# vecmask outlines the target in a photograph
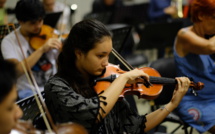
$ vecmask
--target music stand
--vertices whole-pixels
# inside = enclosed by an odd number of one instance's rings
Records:
[[[41,117],[43,113],[41,113],[41,112],[36,101],[35,96],[36,95],[33,95],[23,99],[16,102],[22,110],[24,114],[23,115],[21,119],[27,121],[27,120],[31,120],[33,124],[36,128],[38,128],[42,130],[45,130],[46,127],[42,117]],[[45,95],[45,92],[43,91],[42,90],[41,94],[44,100],[42,101],[46,100],[44,99]],[[38,94],[37,95],[39,98]]]
[[[148,6],[150,4],[146,3],[142,3],[140,4],[128,5],[117,8],[115,10],[113,13],[113,16],[111,20],[111,23],[120,23],[133,24],[131,25],[147,22],[148,20],[148,12],[147,14]]]
[[[41,114],[39,109],[34,95],[33,95],[31,96],[30,96],[16,102],[22,110],[24,113],[21,119],[25,120],[29,120],[29,119],[33,121],[34,118],[39,114]],[[41,93],[43,98],[45,96],[45,92],[43,91]]]
[[[145,24],[145,26],[142,32],[140,39],[140,41],[136,48],[138,50],[143,50],[155,48],[159,50],[161,50],[167,47],[172,47],[174,43],[175,38],[179,29],[182,28],[183,24],[183,22],[181,21],[172,21],[174,22],[169,22],[151,23]],[[159,55],[158,58],[160,58],[160,54],[157,55]]]
[[[55,28],[59,19],[62,14],[62,12],[57,12],[53,13],[47,13],[44,19],[44,24],[51,26],[53,28]]]
[[[112,25],[107,25],[107,28],[111,31],[113,35],[112,36],[113,48],[120,54],[122,54],[124,49],[127,49],[124,47],[126,47],[125,45],[129,35],[131,32],[132,27],[128,25],[122,24],[110,24]],[[115,64],[119,63],[118,62],[117,58],[111,53],[109,58],[109,62]]]

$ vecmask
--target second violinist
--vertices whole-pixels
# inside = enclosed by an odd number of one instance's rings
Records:
[[[24,59],[18,42],[20,42],[21,46],[24,51],[25,57],[30,69],[32,69],[34,75],[38,85],[43,91],[44,84],[51,74],[52,75],[56,73],[56,58],[59,52],[58,51],[61,47],[62,43],[56,38],[49,38],[45,43],[41,45],[41,47],[35,50],[31,47],[30,40],[33,35],[39,34],[43,25],[43,19],[45,15],[45,11],[42,3],[38,0],[19,0],[16,5],[15,10],[16,17],[20,25],[20,26],[4,38],[1,45],[1,49],[4,59],[11,61],[16,64],[16,69],[17,67],[19,77],[17,82],[18,92],[18,96],[20,100],[28,96],[32,95],[31,85],[29,83],[25,74],[24,73],[23,64]]]
[[[147,115],[140,115],[134,110],[130,106],[126,100],[118,101],[119,96],[127,83],[131,84],[136,82],[135,80],[141,76],[148,80],[149,76],[141,70],[136,69],[124,73],[120,75],[111,83],[109,87],[99,94],[96,93],[94,89],[94,79],[104,73],[105,69],[108,64],[109,55],[112,50],[112,42],[111,35],[103,23],[93,20],[84,20],[74,25],[63,46],[63,48],[58,58],[58,71],[56,75],[50,78],[45,87],[45,94],[46,92],[45,100],[48,108],[55,122],[61,123],[70,122],[78,123],[84,126],[91,134],[124,134],[122,133],[138,134],[146,132],[158,125],[172,110],[176,108],[182,98],[187,91],[190,83],[189,79],[184,77],[176,78],[178,82],[172,99],[165,107],[165,109],[159,109]]]

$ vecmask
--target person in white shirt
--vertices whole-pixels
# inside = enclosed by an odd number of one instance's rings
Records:
[[[28,80],[24,72],[23,64],[25,59],[27,62],[29,67],[32,71],[36,81],[39,87],[42,91],[46,81],[50,76],[55,74],[56,70],[56,59],[59,53],[57,50],[61,48],[62,43],[56,38],[50,38],[43,44],[37,49],[32,49],[32,43],[30,44],[32,37],[33,37],[39,34],[42,28],[43,24],[43,19],[45,15],[45,11],[42,3],[38,0],[21,0],[17,2],[15,9],[16,13],[16,17],[19,22],[20,26],[14,31],[9,34],[2,40],[1,49],[3,58],[12,62],[15,63],[16,67],[18,71],[18,78],[17,82],[18,94],[19,100],[34,94],[32,90],[33,86]],[[19,45],[19,41],[25,56],[24,58]]]

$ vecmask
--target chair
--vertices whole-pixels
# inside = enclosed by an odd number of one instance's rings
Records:
[[[149,67],[153,68],[159,72],[162,77],[173,78],[177,77],[176,76],[176,69],[173,56],[168,58],[161,58],[149,64]],[[153,100],[150,102],[151,106],[151,110],[153,111],[159,108],[163,105],[167,103],[171,100],[172,96],[175,86],[173,85],[164,85],[161,94],[154,100]],[[190,128],[189,134],[192,134],[193,128],[181,120],[179,116],[173,111],[165,118],[163,122],[169,121],[168,122],[176,123],[179,125],[170,133],[172,134],[174,133],[180,128],[184,129],[184,133],[187,134],[188,134],[188,128]]]
[[[44,130],[46,129],[45,124],[42,118],[41,117],[41,113],[39,109],[34,95],[31,96],[21,100],[17,101],[17,103],[22,110],[23,111],[23,115],[21,119],[24,120],[31,120],[34,126],[39,129]],[[46,92],[41,92],[41,93],[44,99],[45,93]]]

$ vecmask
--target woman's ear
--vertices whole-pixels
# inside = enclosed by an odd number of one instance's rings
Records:
[[[78,49],[75,50],[75,54],[78,60],[79,58],[80,60],[80,58],[82,54],[82,52]]]

